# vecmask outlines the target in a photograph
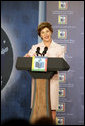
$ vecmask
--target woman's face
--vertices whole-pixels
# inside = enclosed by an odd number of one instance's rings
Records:
[[[46,27],[42,29],[40,33],[40,35],[43,40],[43,41],[47,42],[51,40],[51,38],[52,32]]]

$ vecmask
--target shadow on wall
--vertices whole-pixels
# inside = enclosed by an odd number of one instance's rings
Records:
[[[18,126],[16,125],[20,126],[23,125],[24,126],[28,126],[29,124],[30,123],[26,120],[22,119],[10,119],[5,121],[4,121],[1,126]]]
[[[16,125],[21,126],[35,125],[47,125],[45,124],[50,125],[56,125],[53,121],[52,119],[51,121],[51,119],[47,117],[43,117],[43,118],[38,119],[40,120],[34,121],[36,122],[32,124],[30,123],[29,122],[29,121],[22,119],[13,119],[7,120],[4,122],[3,122],[1,126],[18,126]]]

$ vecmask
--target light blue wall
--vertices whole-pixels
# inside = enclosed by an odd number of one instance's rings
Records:
[[[40,24],[42,22],[46,21],[46,1],[39,1],[39,17],[38,24]],[[38,35],[38,43],[42,41],[42,40]]]

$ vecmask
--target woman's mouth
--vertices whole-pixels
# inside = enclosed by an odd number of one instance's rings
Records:
[[[47,39],[50,37],[48,36],[43,37],[46,39]]]

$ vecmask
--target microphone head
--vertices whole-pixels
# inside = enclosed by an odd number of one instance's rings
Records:
[[[40,51],[40,47],[37,47],[36,51],[37,57],[39,53],[41,55]]]
[[[40,47],[37,47],[37,51],[40,51]]]
[[[44,49],[46,52],[48,49],[47,45]]]
[[[42,52],[43,57],[46,53],[48,49],[47,45],[44,49],[43,54]]]

